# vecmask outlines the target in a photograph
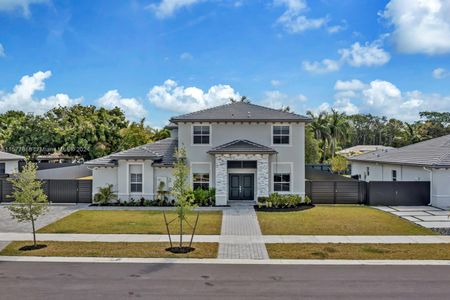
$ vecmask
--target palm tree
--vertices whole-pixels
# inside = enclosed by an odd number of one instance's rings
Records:
[[[417,127],[415,124],[405,123],[405,129],[404,133],[405,137],[405,142],[407,145],[410,144],[416,143],[421,141],[422,139]]]
[[[345,142],[348,136],[349,124],[346,117],[345,113],[339,113],[336,109],[331,109],[331,113],[328,117],[329,135],[331,147],[331,154],[333,159],[335,154],[335,153],[338,142]]]
[[[322,153],[323,151],[322,159],[323,163],[326,159],[327,147],[327,143],[330,137],[330,129],[328,125],[328,115],[327,113],[323,111],[316,115],[313,112],[309,111],[306,114],[312,118],[312,122],[310,124],[311,128],[313,131],[316,139],[322,141]]]

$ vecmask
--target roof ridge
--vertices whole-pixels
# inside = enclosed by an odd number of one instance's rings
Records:
[[[232,102],[230,103],[228,103],[211,107],[208,107],[200,110],[187,113],[183,114],[173,117],[170,118],[169,121],[172,119],[176,119],[177,118],[189,116],[194,114],[197,113],[203,112],[208,110],[221,107],[228,106],[235,103]]]

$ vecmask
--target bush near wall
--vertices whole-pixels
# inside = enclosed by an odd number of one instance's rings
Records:
[[[293,194],[283,194],[273,193],[266,197],[258,197],[258,208],[294,208],[311,204],[311,199],[307,196],[303,197],[299,195]]]

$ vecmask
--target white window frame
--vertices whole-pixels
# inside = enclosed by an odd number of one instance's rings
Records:
[[[280,147],[288,147],[292,146],[292,125],[288,123],[275,123],[271,125],[271,146]],[[285,126],[289,127],[289,143],[287,144],[274,144],[274,127],[277,126]]]
[[[212,140],[212,128],[211,124],[207,123],[195,123],[191,124],[191,146],[211,146]],[[207,144],[195,144],[194,141],[194,127],[196,126],[200,126],[209,127],[209,143]]]
[[[190,184],[193,189],[193,175],[196,174],[206,174],[206,172],[194,172],[194,166],[197,165],[208,165],[209,175],[209,185],[210,189],[212,187],[211,183],[212,173],[212,163],[210,162],[190,162]]]
[[[208,184],[208,189],[212,188],[211,187],[211,174],[209,173],[199,172],[195,172],[197,173],[192,173],[192,187],[195,191],[194,184],[198,183],[201,184]],[[202,175],[203,178],[203,175],[207,175],[208,177],[208,181],[202,181],[204,180],[198,181],[194,181],[194,178],[196,174]]]
[[[291,193],[292,189],[291,187],[292,181],[292,177],[291,172],[287,173],[288,172],[280,172],[278,173],[273,173],[273,179],[272,177],[273,185],[273,191],[276,193]],[[288,183],[289,185],[289,190],[287,191],[276,191],[275,189],[275,185],[278,184],[286,184]],[[279,174],[282,178],[283,175],[289,175],[289,182],[285,181],[281,181],[277,182],[275,180],[275,176],[278,176]]]
[[[271,172],[271,176],[270,181],[271,179],[271,192],[273,193],[284,194],[288,194],[293,193],[294,189],[294,181],[295,183],[294,176],[294,163],[292,162],[272,162]],[[289,191],[277,192],[275,190],[274,178],[275,174],[289,174],[290,176],[290,180]],[[285,172],[277,171],[277,165],[289,165],[289,168],[290,172]]]
[[[130,195],[143,195],[145,190],[145,186],[144,163],[142,162],[128,162],[127,165],[127,194]],[[141,166],[142,174],[142,191],[140,192],[131,192],[131,179],[130,166],[133,165],[139,165]]]

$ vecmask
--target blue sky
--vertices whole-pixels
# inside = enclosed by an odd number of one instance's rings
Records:
[[[120,106],[133,121],[146,116],[147,123],[162,127],[170,116],[224,103],[231,97],[245,95],[256,103],[277,108],[288,105],[299,113],[335,108],[348,113],[366,113],[381,114],[409,121],[417,119],[419,110],[450,111],[450,0],[265,0],[112,0],[106,1],[0,0],[0,113],[15,108],[39,114],[57,105],[92,104],[108,107]]]

